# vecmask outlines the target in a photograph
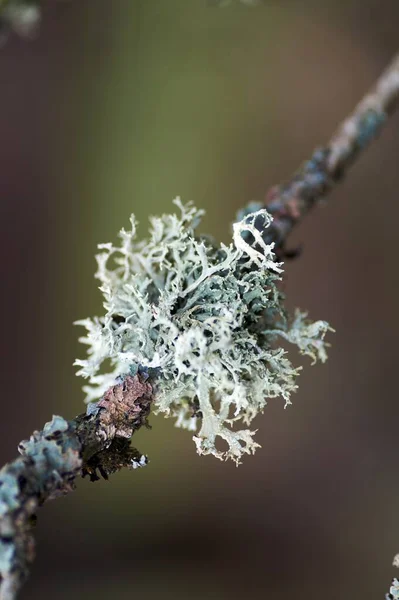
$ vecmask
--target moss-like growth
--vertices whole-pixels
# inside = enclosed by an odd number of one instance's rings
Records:
[[[329,327],[325,321],[307,322],[305,314],[298,312],[292,321],[287,317],[283,304],[283,297],[277,286],[281,279],[282,267],[273,253],[273,245],[264,241],[271,219],[265,209],[248,214],[234,225],[233,242],[228,246],[216,244],[211,238],[197,235],[196,230],[203,213],[190,204],[185,206],[177,199],[180,216],[173,214],[151,219],[149,239],[136,241],[136,219],[131,216],[131,230],[120,232],[121,245],[101,244],[96,276],[101,282],[105,312],[103,317],[79,321],[89,332],[82,342],[89,345],[89,359],[75,361],[80,367],[79,374],[89,379],[89,385],[85,386],[88,401],[100,398],[118,377],[145,369],[150,375],[155,389],[154,410],[177,417],[177,425],[195,432],[194,439],[198,452],[239,461],[244,453],[252,453],[258,445],[253,439],[254,433],[248,427],[256,415],[264,409],[267,399],[281,396],[288,406],[300,368],[294,367],[277,341],[282,338],[296,345],[301,353],[323,361],[327,358],[323,338]],[[109,373],[99,373],[106,358],[113,366]],[[215,446],[218,436],[228,444],[225,452]]]

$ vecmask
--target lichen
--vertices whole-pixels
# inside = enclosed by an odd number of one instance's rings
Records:
[[[399,600],[399,580],[395,578],[392,581],[390,589],[389,594],[386,595],[386,600]]]
[[[87,359],[74,362],[81,368],[78,373],[90,381],[84,388],[89,402],[101,398],[120,376],[135,375],[139,369],[148,373],[154,388],[153,410],[176,417],[179,426],[193,431],[197,451],[201,454],[212,454],[221,459],[231,458],[238,463],[244,453],[253,453],[258,446],[249,427],[255,416],[263,410],[269,398],[283,397],[286,406],[291,403],[291,395],[297,388],[296,380],[300,369],[292,364],[278,340],[282,338],[296,345],[301,353],[325,361],[326,355],[325,334],[329,328],[325,321],[309,322],[304,313],[297,313],[293,321],[287,316],[283,303],[284,298],[278,287],[282,273],[282,264],[277,262],[272,243],[265,243],[267,231],[272,219],[264,208],[245,215],[233,227],[233,241],[228,245],[218,244],[208,236],[199,236],[196,230],[204,212],[175,199],[180,213],[150,219],[149,237],[141,242],[136,240],[137,222],[131,216],[131,228],[120,232],[121,245],[101,244],[96,276],[100,281],[104,299],[105,316],[77,321],[87,329],[87,336],[79,340],[89,346]],[[113,366],[103,373],[105,359]],[[226,449],[219,448],[218,437],[226,443]]]
[[[47,423],[41,432],[35,431],[29,439],[20,443],[19,447],[20,457],[0,469],[0,579],[1,583],[0,598],[13,598],[17,590],[27,576],[29,563],[34,559],[34,544],[30,525],[30,521],[39,506],[45,501],[67,493],[73,489],[74,480],[81,468],[81,447],[78,439],[74,434],[74,425],[55,415],[51,422]],[[9,587],[10,595],[6,591]]]

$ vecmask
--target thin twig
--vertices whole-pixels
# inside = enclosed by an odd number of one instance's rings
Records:
[[[380,132],[387,119],[399,105],[399,53],[381,76],[374,87],[357,106],[354,111],[340,126],[327,145],[316,150],[313,155],[289,181],[270,189],[266,199],[266,206],[274,219],[264,238],[268,242],[275,242],[277,253],[284,258],[286,240],[295,225],[301,221],[319,200],[323,199],[343,178],[352,164],[359,155]]]

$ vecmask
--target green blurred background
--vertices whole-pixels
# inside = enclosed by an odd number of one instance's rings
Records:
[[[0,164],[2,280],[2,402],[0,438],[1,463],[15,456],[17,443],[56,413],[70,418],[83,410],[82,381],[74,376],[73,359],[86,351],[76,340],[81,333],[71,322],[101,312],[101,297],[94,279],[96,243],[112,240],[134,211],[145,232],[148,215],[169,211],[176,194],[208,210],[202,229],[227,242],[236,209],[251,200],[262,200],[268,187],[286,178],[328,136],[364,93],[399,46],[399,4],[397,0],[267,0],[253,9],[234,1],[224,9],[212,7],[204,0],[47,0],[38,39],[30,42],[13,37],[0,52]],[[38,555],[30,581],[20,598],[101,599],[288,599],[382,598],[394,573],[392,558],[399,551],[397,350],[399,284],[397,274],[399,199],[399,120],[397,115],[325,206],[315,211],[291,238],[292,246],[303,244],[303,256],[287,265],[285,284],[289,307],[308,308],[313,319],[327,319],[335,328],[328,364],[304,369],[293,406],[283,411],[283,401],[273,400],[256,423],[261,449],[239,467],[196,455],[190,433],[175,429],[172,421],[151,417],[152,431],[140,431],[135,444],[151,458],[148,469],[120,473],[107,483],[79,482],[77,493],[46,506],[40,513],[37,531]]]

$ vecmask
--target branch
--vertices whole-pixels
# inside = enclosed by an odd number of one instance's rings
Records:
[[[277,253],[282,257],[286,256],[285,245],[288,236],[294,227],[304,218],[317,202],[324,198],[346,174],[349,168],[371,141],[377,137],[388,118],[399,105],[399,53],[381,76],[374,87],[357,106],[354,111],[340,126],[327,145],[316,150],[313,155],[289,181],[270,190],[266,198],[266,205],[274,220],[265,237],[266,243],[275,242]]]
[[[89,475],[92,481],[98,479],[97,471],[105,477],[125,466],[135,468],[146,464],[146,458],[129,446],[130,439],[134,432],[146,423],[153,397],[152,385],[146,374],[140,372],[133,377],[128,375],[109,389],[98,403],[89,405],[87,412],[68,422],[57,416],[39,432],[35,432],[29,440],[21,443],[19,449],[21,456],[4,467],[0,472],[0,600],[13,600],[27,576],[29,564],[33,561],[33,541],[31,525],[37,510],[43,503],[73,490],[76,477]],[[264,242],[275,242],[277,251],[284,254],[284,245],[289,232],[309,211],[318,200],[326,195],[342,177],[363,148],[377,135],[386,119],[398,103],[399,91],[399,57],[397,57],[378,82],[375,88],[359,105],[338,131],[326,147],[316,151],[314,155],[287,184],[275,188],[270,192],[268,210],[275,216],[272,225],[265,231]]]
[[[34,557],[34,540],[31,531],[37,509],[45,502],[73,491],[76,477],[88,475],[92,481],[98,480],[97,469],[104,478],[124,467],[134,468],[146,465],[147,459],[130,446],[130,438],[142,425],[146,425],[152,399],[152,387],[143,374],[134,377],[128,376],[122,381],[108,390],[99,403],[89,405],[87,412],[68,422],[57,415],[39,432],[35,432],[29,440],[21,442],[18,448],[21,456],[5,466],[0,472],[0,600],[13,600],[27,577],[29,566]]]

